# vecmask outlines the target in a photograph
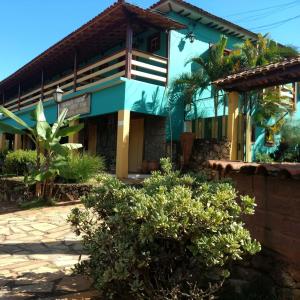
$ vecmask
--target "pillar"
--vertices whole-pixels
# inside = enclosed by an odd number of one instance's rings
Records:
[[[79,143],[79,132],[78,132],[74,134],[69,136],[69,143]],[[78,119],[73,121],[70,123],[70,127],[71,126],[79,125],[79,121]]]
[[[244,143],[245,145],[244,138],[244,133],[245,129],[244,122],[244,116],[241,114],[239,114],[238,117],[238,129],[237,127],[238,133],[238,146],[237,153],[238,151],[237,158],[239,160],[245,161],[244,160]]]
[[[252,130],[251,117],[250,113],[247,113],[246,118],[246,128],[245,145],[246,149],[245,150],[246,158],[246,162],[252,162],[252,153],[251,148],[252,144],[251,137]]]
[[[238,127],[239,99],[239,94],[236,92],[230,92],[229,94],[228,107],[228,119],[227,134],[227,138],[230,143],[231,141],[230,156],[230,160],[237,160],[238,146]]]
[[[92,155],[96,155],[97,153],[96,148],[97,150],[97,123],[89,123],[88,126],[88,152]]]
[[[0,151],[3,150],[7,149],[6,148],[6,134],[4,133],[0,133]]]
[[[116,174],[117,178],[127,178],[128,176],[128,163],[129,145],[129,141],[130,119],[130,111],[128,110],[123,110],[118,112],[118,121],[117,138],[117,142],[116,165]]]
[[[21,149],[22,149],[22,136],[19,134],[15,134],[14,139],[14,151]]]

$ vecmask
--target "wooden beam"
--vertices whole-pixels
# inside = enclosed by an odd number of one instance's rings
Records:
[[[167,72],[166,81],[166,85],[168,84],[169,80],[169,74],[170,58],[170,39],[171,37],[170,32],[168,29],[166,32],[166,49],[167,63],[166,68]]]
[[[125,73],[125,77],[129,79],[131,79],[132,60],[132,50],[133,36],[133,32],[132,27],[130,23],[127,24],[126,35],[126,54]]]
[[[0,133],[0,150],[5,150],[6,148],[6,134],[4,133]]]
[[[22,136],[19,134],[15,134],[14,137],[14,151],[21,149],[22,149]]]

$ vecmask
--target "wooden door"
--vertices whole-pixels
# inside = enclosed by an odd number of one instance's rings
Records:
[[[137,172],[141,172],[142,162],[143,158],[144,142],[144,119],[132,119],[130,122],[129,146],[129,172],[135,173]]]

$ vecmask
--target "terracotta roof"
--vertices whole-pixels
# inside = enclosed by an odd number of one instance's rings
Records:
[[[74,53],[74,49],[78,50],[83,59],[87,59],[104,51],[108,48],[114,46],[125,38],[127,20],[131,20],[135,25],[134,29],[135,33],[141,32],[145,27],[150,26],[163,29],[181,29],[187,26],[159,14],[119,0],[106,9],[88,22],[52,46],[42,53],[8,77],[0,82],[0,88],[8,88],[15,85],[20,79],[24,79],[31,75],[35,74],[45,67],[51,70],[63,64],[72,64]]]
[[[222,171],[226,174],[232,172],[238,172],[250,174],[257,174],[273,176],[281,176],[285,178],[289,178],[300,179],[300,163],[247,163],[239,161],[232,161],[212,160],[208,160],[208,166],[215,170]]]
[[[233,74],[221,79],[218,79],[212,83],[226,90],[246,91],[246,90],[258,88],[263,87],[273,86],[298,81],[300,81],[300,56],[294,58],[288,59],[278,62],[269,64],[264,66],[258,67]]]
[[[157,9],[164,4],[168,4],[169,8],[172,9],[172,3],[193,11],[194,11],[204,17],[211,21],[213,21],[221,25],[223,25],[227,27],[225,28],[230,28],[236,32],[243,33],[244,37],[249,38],[253,40],[257,40],[257,34],[251,31],[231,22],[227,20],[212,14],[192,4],[182,0],[160,0],[149,8],[151,10],[155,10]]]

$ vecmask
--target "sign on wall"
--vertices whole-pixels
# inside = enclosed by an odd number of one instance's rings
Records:
[[[77,115],[87,114],[90,113],[91,109],[91,95],[89,94],[85,94],[59,103],[58,108],[58,113],[59,115],[61,111],[65,109],[68,109],[67,116],[67,118]]]

